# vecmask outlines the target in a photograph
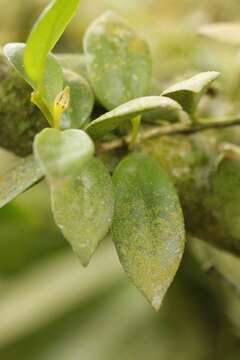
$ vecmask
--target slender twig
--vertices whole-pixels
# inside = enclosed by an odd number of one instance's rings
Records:
[[[138,136],[137,143],[139,143],[145,140],[157,137],[166,135],[185,134],[189,134],[210,129],[219,129],[228,127],[233,126],[240,125],[240,113],[239,115],[225,116],[217,118],[209,118],[199,119],[197,123],[180,123],[160,126],[151,128],[146,130],[142,130]],[[131,134],[111,142],[102,143],[98,149],[98,153],[102,153],[117,149],[130,144],[132,139]]]

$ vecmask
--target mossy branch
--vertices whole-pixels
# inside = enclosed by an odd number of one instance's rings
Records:
[[[227,249],[236,254],[240,255],[240,230],[239,223],[236,219],[240,217],[240,192],[239,188],[240,176],[240,163],[239,156],[226,156],[224,142],[239,145],[240,133],[240,115],[213,119],[202,119],[195,124],[187,123],[178,123],[170,125],[145,129],[139,134],[135,145],[138,149],[155,157],[167,170],[175,183],[179,193],[185,217],[187,231],[194,235]],[[31,89],[7,64],[5,60],[0,55],[0,146],[5,148],[21,156],[25,156],[32,152],[32,142],[34,137],[40,130],[48,125],[38,109],[30,101]],[[132,139],[130,135],[111,142],[100,144],[98,150],[98,154],[110,167],[114,167],[125,152]]]
[[[197,123],[179,123],[168,125],[159,126],[155,126],[149,129],[145,129],[139,133],[136,143],[140,143],[145,140],[162,136],[168,135],[187,134],[191,134],[211,129],[221,129],[234,126],[240,125],[240,114],[236,115],[233,115],[215,118],[209,118],[199,119]],[[111,142],[107,142],[100,145],[98,149],[99,153],[106,152],[117,149],[123,146],[131,144],[132,138],[131,134]]]
[[[20,156],[26,156],[32,152],[32,143],[35,135],[45,127],[48,125],[47,122],[38,109],[31,103],[30,99],[32,90],[29,85],[16,74],[15,70],[13,70],[3,56],[0,54],[0,130],[0,146]]]

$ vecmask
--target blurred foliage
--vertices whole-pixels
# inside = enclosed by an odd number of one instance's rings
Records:
[[[228,281],[208,252],[201,243],[187,252],[180,271],[164,302],[159,314],[155,314],[125,277],[116,258],[115,253],[106,240],[88,270],[83,269],[54,225],[50,211],[48,190],[43,182],[0,211],[0,359],[7,360],[74,360],[78,359],[95,360],[146,360],[173,359],[182,360],[236,360],[240,358],[240,310],[239,289]],[[199,26],[210,22],[239,20],[240,0],[167,0],[121,0],[82,0],[79,14],[70,26],[57,47],[57,51],[81,52],[83,34],[90,21],[107,9],[117,10],[149,41],[154,58],[154,70],[160,89],[199,71],[212,70],[220,71],[223,76],[210,101],[205,97],[201,110],[203,115],[217,115],[239,111],[240,86],[240,49],[216,43],[196,35]],[[47,0],[16,0],[12,1],[0,0],[0,45],[12,41],[24,41],[34,20]],[[0,174],[13,165],[17,158],[5,152],[0,152]]]

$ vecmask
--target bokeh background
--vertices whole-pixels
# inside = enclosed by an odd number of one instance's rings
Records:
[[[97,252],[89,268],[84,270],[54,224],[50,210],[48,190],[45,183],[41,183],[0,210],[0,360],[146,360],[240,360],[240,315],[239,294],[217,274],[205,270],[188,247],[180,269],[159,313],[154,312],[134,287],[126,279],[110,240],[106,239]],[[216,90],[221,94],[206,107],[211,114],[219,115],[239,108],[240,86],[240,53],[238,49],[204,39],[196,34],[201,25],[217,21],[240,21],[240,0],[82,0],[78,15],[69,27],[56,48],[57,52],[81,52],[83,35],[86,28],[93,19],[105,11],[111,9],[119,13],[149,41],[154,59],[154,74],[161,88],[199,71],[210,70],[220,70],[223,75]],[[7,42],[25,41],[32,24],[47,2],[43,0],[0,0],[0,46]],[[0,150],[0,175],[12,167],[17,160],[13,155]],[[198,246],[193,253],[198,253]]]

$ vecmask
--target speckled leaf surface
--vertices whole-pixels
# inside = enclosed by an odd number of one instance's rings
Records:
[[[131,120],[137,116],[145,114],[149,112],[156,111],[162,111],[166,113],[174,111],[181,111],[181,106],[173,100],[169,98],[165,97],[157,96],[150,96],[148,97],[144,97],[132,100],[103,115],[90,123],[86,130],[92,137],[97,138],[102,136],[118,127],[123,122]]]
[[[68,108],[63,117],[64,121],[63,126],[69,128],[82,128],[88,121],[92,112],[94,104],[94,97],[90,87],[87,81],[79,75],[69,70],[64,70],[65,87],[67,85],[70,89],[70,104]]]
[[[76,73],[86,79],[88,79],[88,74],[87,70],[86,59],[84,54],[66,53],[59,53],[55,55],[60,65],[64,68],[72,71]]]
[[[111,178],[108,171],[98,159],[94,158],[79,171],[78,175],[65,181],[51,181],[51,187],[52,207],[56,223],[57,223],[67,240],[68,240],[84,266],[87,266],[91,257],[95,251],[99,243],[105,236],[109,230],[111,223],[113,214],[114,202]]]
[[[35,137],[34,146],[34,154],[44,173],[51,178],[59,178],[60,180],[65,177],[73,177],[85,163],[90,160],[94,153],[94,145],[92,141],[84,131],[72,129],[64,131],[57,130],[57,129],[48,128],[43,130]]]
[[[63,73],[61,68],[53,54],[49,54],[47,58],[44,81],[43,86],[43,97],[50,111],[52,110],[53,104],[56,97],[63,89]],[[26,46],[24,43],[8,43],[4,48],[4,53],[7,57],[18,73],[34,90],[37,90],[37,83],[31,80],[26,73],[23,63],[23,59],[24,53]]]
[[[151,84],[152,74],[152,61],[150,52],[148,46],[144,40],[140,37],[126,24],[122,20],[119,16],[114,13],[109,11],[96,20],[88,29],[84,39],[84,52],[86,56],[87,65],[90,81],[97,97],[104,107],[110,110],[132,99],[147,95]]]
[[[113,179],[115,195],[115,213],[113,221],[112,231],[113,237],[120,260],[127,274],[136,286],[145,296],[155,309],[159,309],[165,294],[175,275],[180,263],[183,254],[185,241],[185,236],[183,216],[176,191],[170,180],[163,169],[154,160],[147,156],[138,154],[133,154],[123,160],[117,168],[114,174]]]
[[[4,206],[11,201],[16,197],[36,183],[43,177],[43,173],[39,165],[32,156],[30,156],[21,160],[17,163],[15,167],[6,173],[0,176],[0,208]]]
[[[220,72],[211,71],[203,72],[194,76],[193,77],[182,82],[176,84],[170,87],[163,92],[162,95],[170,98],[178,102],[182,106],[183,110],[189,113],[194,113],[203,94],[205,93],[215,79],[216,80],[220,75]]]

